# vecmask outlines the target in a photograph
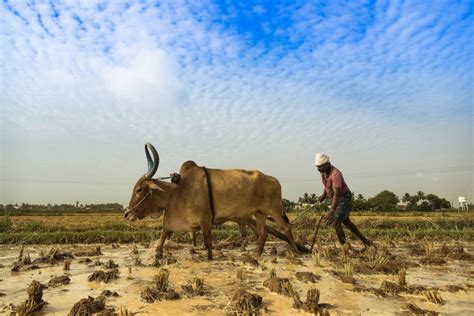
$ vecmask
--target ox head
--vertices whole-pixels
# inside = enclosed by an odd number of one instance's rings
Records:
[[[125,211],[124,216],[126,220],[133,221],[137,219],[141,219],[147,216],[158,217],[162,215],[164,207],[160,202],[166,199],[160,195],[164,195],[165,190],[158,185],[158,181],[152,178],[159,166],[159,156],[155,148],[150,143],[146,143],[145,149],[148,165],[148,172],[139,178],[133,189],[132,195],[128,207]]]

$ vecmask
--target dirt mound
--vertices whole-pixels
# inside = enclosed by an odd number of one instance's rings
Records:
[[[426,255],[426,252],[422,245],[418,243],[413,243],[415,244],[409,244],[405,246],[409,249],[409,255],[412,256],[422,256]]]
[[[432,257],[436,258],[439,257],[452,260],[473,261],[474,261],[474,256],[466,252],[465,253],[464,247],[459,243],[454,244],[456,245],[450,246],[449,246],[445,243],[444,242],[442,246],[431,253],[426,257]],[[430,264],[439,264],[435,262],[436,263],[427,263]],[[425,261],[428,260],[428,261],[431,259],[425,259]],[[437,261],[441,262],[440,260]]]
[[[359,285],[352,289],[356,292],[368,292],[380,297],[395,296],[403,293],[415,295],[421,294],[429,289],[424,286],[407,286],[405,281],[405,285],[401,284],[404,279],[399,277],[399,283],[399,284],[393,282],[387,281],[386,280],[382,282],[380,288],[376,288],[364,287]],[[436,288],[431,290],[436,291]]]
[[[356,286],[352,289],[354,292],[365,293],[371,293],[377,296],[378,297],[385,297],[389,296],[382,290],[378,288],[365,287],[360,285],[357,286]]]
[[[214,249],[219,250],[226,249],[230,250],[241,247],[243,243],[239,241],[223,241],[218,243],[217,242],[216,246],[213,246]]]
[[[50,281],[48,282],[47,287],[56,287],[70,283],[70,279],[68,276],[64,275],[62,276],[60,276],[52,277]]]
[[[107,297],[118,297],[119,295],[116,291],[104,290],[103,290],[100,295],[100,296]]]
[[[88,281],[91,282],[91,281],[108,283],[110,281],[118,278],[119,276],[119,270],[117,269],[110,269],[112,270],[102,271],[103,270],[96,271],[88,277]]]
[[[63,252],[57,247],[51,247],[46,255],[41,256],[33,261],[33,263],[46,263],[53,264],[59,262],[61,262],[67,259],[74,259],[74,255],[69,252]]]
[[[463,287],[459,285],[447,285],[445,288],[445,290],[449,292],[454,292],[465,291],[467,290]]]
[[[177,261],[178,260],[170,257],[165,257],[167,258],[155,258],[155,259],[151,265],[151,266],[156,267],[161,267],[166,265],[170,265],[176,263]],[[140,263],[141,265],[141,260]],[[137,263],[139,262],[134,262]]]
[[[420,264],[425,265],[441,265],[446,264],[446,260],[440,257],[428,256],[430,257],[425,257],[421,259],[420,260]]]
[[[105,301],[104,297],[100,296],[96,299],[93,299],[95,298],[89,296],[88,298],[84,299],[82,299],[78,302],[74,304],[68,315],[69,316],[78,316],[91,315],[96,313],[103,312],[105,309]]]
[[[305,302],[302,302],[297,294],[293,295],[294,303],[293,308],[297,309],[301,309],[309,313],[317,315],[329,315],[329,311],[326,309],[331,305],[327,304],[319,304],[320,292],[318,289],[310,289],[307,293],[307,297]]]
[[[16,315],[29,315],[42,309],[47,303],[42,298],[43,293],[44,285],[37,281],[33,280],[27,290],[28,298],[25,302],[20,305],[13,308]]]
[[[245,263],[249,264],[255,267],[257,267],[259,266],[259,262],[251,256],[247,254],[248,255],[246,255],[242,258],[242,262]]]
[[[38,265],[32,264],[30,257],[28,253],[25,256],[24,252],[24,248],[23,246],[20,250],[19,256],[18,257],[18,261],[12,263],[11,270],[13,272],[20,272],[32,270],[41,268]]]
[[[457,253],[452,253],[448,255],[448,258],[452,260],[456,260],[467,261],[471,262],[474,261],[474,256],[468,253],[464,252],[455,252]]]
[[[287,296],[291,297],[292,296],[293,288],[288,278],[280,278],[276,276],[275,268],[270,271],[270,278],[264,281],[263,284],[266,287],[272,292],[274,292],[278,294]]]
[[[407,288],[400,285],[396,283],[388,281],[384,280],[386,281],[383,281],[379,289],[386,293],[392,295],[397,295],[402,292],[406,291]]]
[[[352,284],[356,284],[356,279],[351,275],[345,273],[347,272],[337,271],[331,271],[331,272],[336,278],[340,279],[343,283]]]
[[[259,295],[250,293],[242,289],[237,289],[234,293],[229,306],[227,307],[227,311],[229,314],[244,315],[258,315],[259,311],[262,306],[262,297]]]
[[[376,273],[389,274],[397,274],[400,269],[402,268],[406,269],[410,264],[402,258],[398,256],[393,255],[389,252],[385,250],[380,250],[373,248],[369,248],[364,254],[354,259],[358,259],[354,265],[353,271],[358,273],[365,274],[372,274]]]
[[[158,275],[154,277],[153,284],[151,287],[147,287],[141,292],[140,297],[142,300],[148,303],[152,303],[156,301],[167,300],[175,300],[180,298],[180,295],[171,288],[169,284],[169,270],[165,269],[161,269]]]
[[[86,257],[87,258],[82,258],[78,260],[78,263],[83,263],[87,264],[92,262],[92,261],[91,259]]]
[[[111,260],[108,260],[106,264],[103,266],[107,269],[114,269],[119,267],[119,265],[113,262],[115,261]]]
[[[75,256],[80,257],[97,256],[102,255],[101,248],[100,246],[97,246],[95,249],[79,251],[74,253]]]
[[[40,268],[38,265],[32,264],[24,264],[20,262],[15,262],[12,264],[11,271],[14,272],[21,272],[33,270],[37,269],[41,269]]]
[[[194,288],[193,286],[193,282],[189,281],[187,285],[182,285],[182,295],[187,297],[202,296],[209,295],[210,293],[211,292],[205,290],[204,287],[204,279],[200,278],[196,278],[194,281]]]
[[[297,279],[306,283],[308,282],[315,283],[319,280],[322,278],[320,276],[315,274],[311,272],[296,272],[296,274],[295,274]]]
[[[180,298],[180,295],[172,289],[165,292],[161,292],[155,288],[149,287],[143,290],[140,296],[143,301],[148,303],[152,303],[156,301],[167,300],[176,300]]]

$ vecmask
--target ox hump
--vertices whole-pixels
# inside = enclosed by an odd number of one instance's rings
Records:
[[[196,163],[193,161],[187,161],[182,164],[180,171],[181,174],[184,173],[189,170],[193,168],[198,167]]]

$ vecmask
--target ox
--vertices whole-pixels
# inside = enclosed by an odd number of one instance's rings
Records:
[[[282,204],[281,187],[277,179],[256,170],[251,171],[238,169],[223,170],[200,167],[193,161],[187,161],[182,164],[180,171],[180,180],[176,183],[163,181],[152,178],[158,169],[159,163],[159,156],[156,149],[148,142],[145,146],[145,151],[148,163],[148,172],[139,178],[133,189],[129,205],[124,214],[125,219],[132,221],[149,216],[160,218],[163,214],[163,228],[156,250],[156,258],[161,258],[165,240],[175,231],[195,232],[202,229],[208,259],[212,261],[212,241],[211,228],[213,224],[220,224],[227,221],[242,223],[254,216],[256,220],[256,231],[258,239],[257,255],[261,256],[267,236],[265,229],[265,224],[267,216],[272,218],[283,231],[294,252],[298,252],[289,223],[285,221]]]

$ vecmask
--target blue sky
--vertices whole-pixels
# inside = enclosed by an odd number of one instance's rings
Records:
[[[157,1],[87,1],[47,2],[3,1],[1,5],[1,95],[1,180],[0,203],[71,203],[128,202],[133,183],[147,170],[143,146],[149,140],[161,154],[160,176],[179,170],[182,161],[193,160],[206,167],[259,169],[280,179],[285,197],[294,200],[305,192],[321,194],[322,188],[313,163],[315,151],[326,152],[344,174],[351,190],[369,197],[385,189],[398,193],[433,192],[454,201],[461,195],[473,200],[473,6],[471,1],[366,1],[330,2],[260,1],[255,2]]]

